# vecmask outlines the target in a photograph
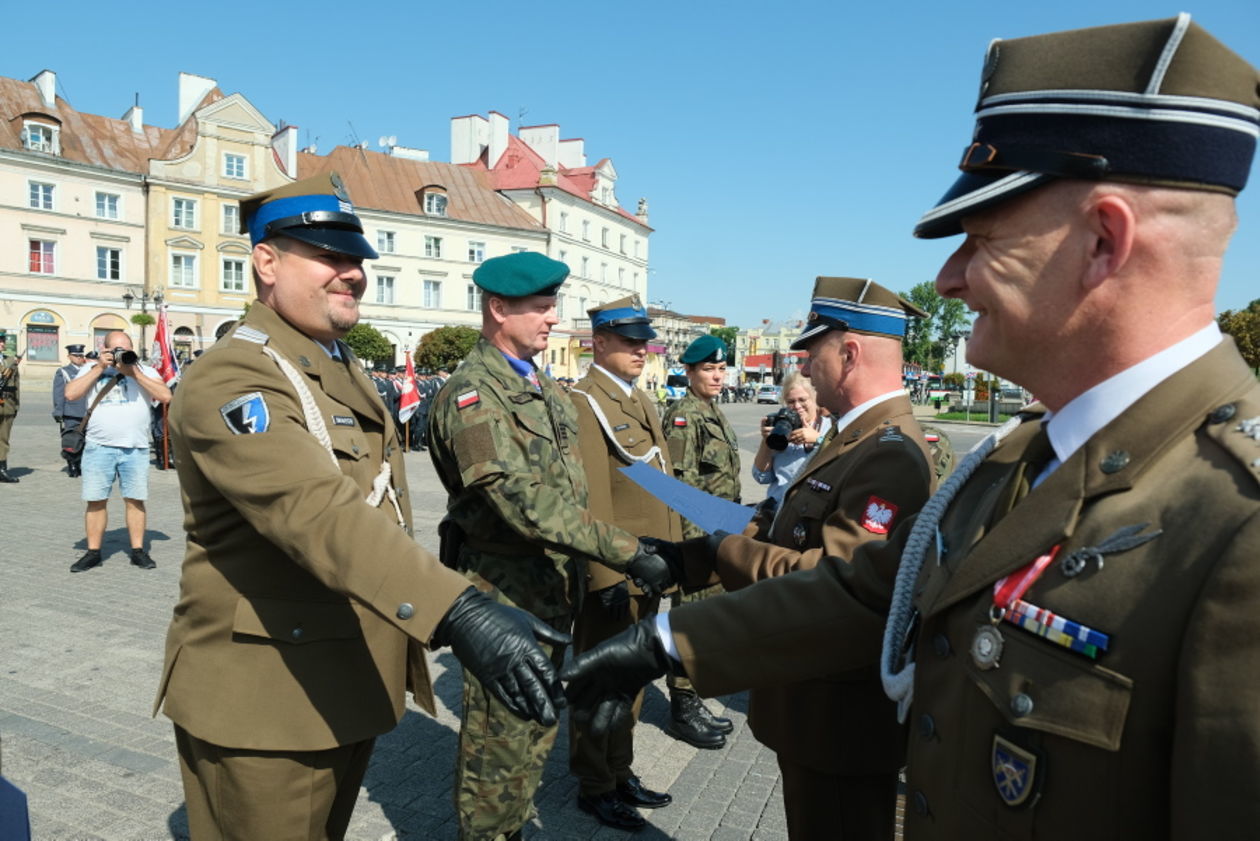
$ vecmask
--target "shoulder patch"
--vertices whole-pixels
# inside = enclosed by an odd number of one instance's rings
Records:
[[[463,410],[479,404],[480,400],[478,390],[474,389],[456,396],[456,405],[459,410]]]
[[[229,429],[235,434],[253,434],[266,432],[269,427],[269,410],[261,392],[252,392],[236,398],[221,407],[219,411]]]
[[[861,527],[872,533],[883,535],[888,534],[896,517],[898,506],[872,494],[867,501],[862,514]]]
[[[878,440],[881,442],[900,442],[904,440],[900,427],[893,425],[886,425]]]
[[[687,418],[683,416],[676,416],[673,420],[673,426],[677,428],[678,427],[686,427],[688,424]]]

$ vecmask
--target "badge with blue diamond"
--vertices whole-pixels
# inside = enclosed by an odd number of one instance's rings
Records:
[[[263,395],[259,392],[253,392],[236,398],[221,407],[220,412],[230,430],[235,434],[253,434],[266,432],[269,426],[269,411]]]
[[[998,795],[1006,805],[1016,808],[1031,804],[1036,798],[1029,799],[1036,789],[1038,758],[1034,753],[1023,749],[994,733],[991,756],[992,776]]]

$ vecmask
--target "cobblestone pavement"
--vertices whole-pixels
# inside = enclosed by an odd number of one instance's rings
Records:
[[[67,569],[85,549],[79,483],[64,474],[47,393],[27,392],[15,426],[9,465],[21,484],[0,486],[0,757],[4,775],[28,794],[35,839],[129,841],[188,837],[171,724],[150,714],[161,666],[165,631],[177,594],[183,539],[178,483],[174,471],[151,473],[147,542],[158,569],[145,572],[129,565],[120,499],[111,499],[103,567],[72,576]],[[647,786],[672,793],[673,805],[645,813],[650,826],[634,835],[604,828],[576,808],[577,784],[567,773],[567,734],[563,725],[536,799],[538,818],[524,834],[527,839],[614,841],[625,838],[776,841],[787,839],[775,756],[758,745],[745,725],[745,695],[709,701],[737,723],[724,751],[698,751],[663,734],[669,708],[662,681],[650,688],[636,737],[637,770]],[[397,729],[379,739],[347,837],[365,841],[391,838],[442,841],[456,838],[451,795],[461,676],[449,651],[431,657],[440,711],[434,719],[411,707]],[[432,552],[445,499],[425,453],[407,455],[417,539]],[[742,433],[745,469],[751,462],[755,421],[765,407],[726,406]],[[760,499],[762,490],[746,479],[745,498]]]

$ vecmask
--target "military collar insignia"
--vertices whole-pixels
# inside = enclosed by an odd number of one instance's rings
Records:
[[[999,735],[994,734],[991,752],[991,762],[992,778],[998,795],[1007,806],[1018,808],[1031,805],[1037,800],[1035,794],[1040,784],[1038,776],[1039,757],[1034,752],[1024,749]]]
[[[269,427],[269,410],[264,397],[260,392],[252,392],[236,398],[223,405],[219,411],[230,431],[235,435],[265,433]]]
[[[1129,453],[1123,450],[1116,450],[1106,455],[1101,461],[1099,466],[1103,473],[1108,474],[1114,474],[1124,469],[1129,463],[1131,458]]]
[[[312,364],[309,358],[301,354],[298,358],[299,363],[304,367],[310,368]]]
[[[792,536],[797,548],[804,548],[808,534],[807,528],[804,523],[798,523],[793,527]]]

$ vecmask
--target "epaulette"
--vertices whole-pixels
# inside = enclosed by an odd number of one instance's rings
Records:
[[[233,330],[231,335],[233,339],[239,339],[261,345],[266,345],[269,340],[269,335],[262,331],[249,325],[241,324]]]
[[[877,443],[894,442],[899,443],[905,441],[900,426],[885,421]]]
[[[1260,411],[1254,401],[1242,400],[1235,403],[1228,403],[1214,409],[1208,414],[1206,432],[1228,452],[1237,459],[1256,481],[1260,484]]]

